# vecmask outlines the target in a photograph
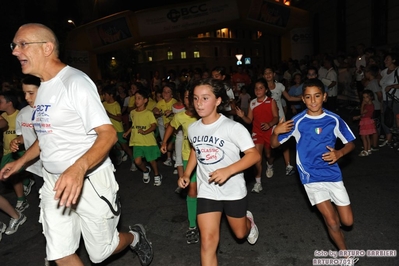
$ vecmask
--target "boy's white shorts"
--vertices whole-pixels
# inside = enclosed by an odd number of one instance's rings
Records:
[[[346,206],[350,205],[350,200],[348,194],[344,185],[342,181],[337,182],[317,182],[304,184],[305,189],[312,206],[328,200],[335,203],[338,206]]]
[[[44,234],[46,238],[46,247],[47,259],[50,261],[62,258],[75,253],[79,246],[81,235],[83,236],[85,246],[92,262],[98,263],[109,257],[114,251],[119,243],[119,234],[116,228],[119,221],[120,215],[115,215],[111,212],[110,207],[97,195],[104,196],[112,204],[114,209],[117,209],[115,202],[119,188],[114,175],[114,169],[113,165],[109,165],[95,173],[89,177],[91,182],[86,178],[82,189],[81,195],[77,204],[71,208],[59,207],[59,201],[54,200],[55,192],[53,190],[55,183],[59,176],[43,171],[44,184],[40,191],[41,207],[39,220],[42,224]]]

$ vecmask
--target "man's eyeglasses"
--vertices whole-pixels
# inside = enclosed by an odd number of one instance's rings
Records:
[[[40,44],[47,43],[47,41],[43,41],[39,42],[25,42],[13,43],[15,42],[10,43],[10,47],[12,51],[18,46],[22,49],[26,48],[28,46],[26,45],[35,44]]]

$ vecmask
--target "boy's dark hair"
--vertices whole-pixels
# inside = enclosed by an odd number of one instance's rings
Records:
[[[390,56],[395,66],[398,66],[399,65],[399,61],[398,54],[394,53],[387,53],[384,58],[384,59],[388,56]]]
[[[313,66],[309,66],[307,69],[307,70],[306,74],[307,72],[308,74],[309,70],[314,70],[317,76],[318,74],[318,69],[317,68]]]
[[[144,98],[147,99],[149,99],[149,95],[150,95],[149,91],[145,89],[141,89],[137,90],[135,94],[139,94],[140,95]]]
[[[12,91],[3,91],[5,92],[0,92],[0,97],[1,95],[5,98],[6,102],[11,102],[14,108],[17,109],[18,109],[19,103],[17,95]]]
[[[309,79],[304,82],[303,85],[302,93],[309,87],[315,87],[319,88],[324,94],[326,92],[324,84],[317,78],[312,78],[314,79]]]
[[[145,88],[141,82],[132,82],[129,87],[130,89],[131,85],[135,85],[137,89],[137,90],[144,89]]]
[[[367,67],[366,68],[365,72],[368,73],[370,73],[373,77],[377,77],[379,73],[379,69],[380,70],[378,66],[376,65],[370,65]]]
[[[27,85],[33,85],[39,87],[41,83],[40,79],[38,77],[31,75],[27,75],[21,80],[22,84]]]
[[[217,66],[213,68],[211,72],[215,71],[219,73],[223,76],[224,74],[226,77],[226,69],[224,67],[220,66]]]
[[[262,74],[268,69],[270,69],[274,74],[276,72],[276,68],[269,66],[265,67],[264,66]]]
[[[171,89],[172,94],[172,98],[176,98],[175,99],[179,96],[176,95],[177,91],[176,93],[176,83],[172,82],[166,82],[164,86],[163,85],[162,90],[163,92],[163,88],[167,87]]]
[[[112,96],[115,100],[116,94],[116,87],[114,85],[110,84],[105,86],[102,88],[102,93],[105,94],[105,93]]]

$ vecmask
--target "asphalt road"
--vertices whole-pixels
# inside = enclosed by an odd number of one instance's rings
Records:
[[[264,177],[262,181],[264,190],[259,194],[249,193],[249,208],[252,212],[260,232],[259,241],[253,246],[244,241],[239,241],[234,238],[225,220],[221,224],[221,237],[218,252],[219,265],[284,266],[300,266],[313,265],[313,259],[329,258],[336,249],[329,238],[323,221],[318,212],[310,205],[297,175],[286,176],[282,157],[278,156],[275,162],[275,175],[269,179]],[[398,256],[390,257],[371,257],[373,250],[391,251],[396,255],[399,245],[399,221],[398,217],[399,195],[399,153],[387,146],[367,157],[358,157],[361,147],[361,141],[356,139],[356,150],[339,161],[343,172],[344,182],[350,197],[354,214],[355,224],[353,228],[344,232],[348,246],[352,250],[357,250],[362,255],[357,265],[366,266],[382,265],[387,266],[399,265]],[[200,244],[186,245],[185,232],[188,227],[185,196],[175,194],[177,175],[172,175],[173,168],[164,166],[160,160],[160,171],[165,176],[161,187],[154,187],[152,183],[144,184],[141,180],[141,173],[129,171],[130,165],[127,161],[117,167],[116,177],[120,185],[122,203],[121,230],[127,230],[128,226],[137,223],[143,223],[147,229],[148,238],[152,241],[155,252],[153,266],[163,265],[174,266],[200,265]],[[24,265],[44,265],[45,251],[45,242],[38,219],[39,213],[39,202],[37,190],[33,190],[28,197],[31,206],[24,212],[29,219],[16,233],[10,236],[4,235],[0,245],[0,264],[5,266]],[[99,265],[140,265],[138,258],[129,249]],[[86,266],[91,264],[82,244],[78,251]],[[252,189],[254,182],[250,169],[246,174],[248,190]],[[14,205],[16,200],[13,192],[3,192],[5,197]],[[8,223],[9,219],[5,213],[0,213],[0,220]],[[358,126],[350,124],[356,132]],[[291,158],[295,157],[292,151]]]

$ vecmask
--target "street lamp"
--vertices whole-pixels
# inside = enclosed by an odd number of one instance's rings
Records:
[[[76,25],[73,20],[68,19],[70,20],[66,21],[71,24],[75,27],[76,27]]]

